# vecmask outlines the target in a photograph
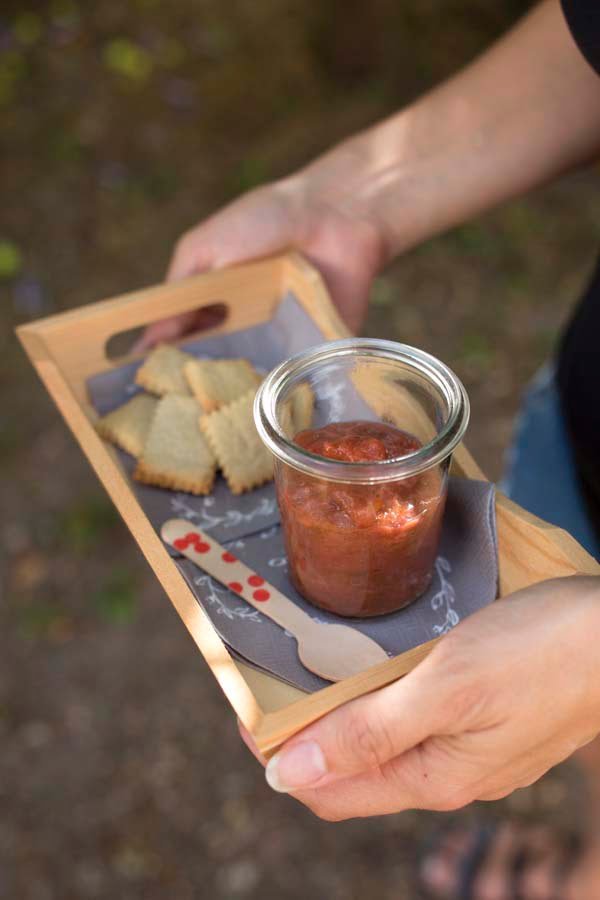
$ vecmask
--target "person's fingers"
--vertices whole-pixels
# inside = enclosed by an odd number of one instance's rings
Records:
[[[160,343],[173,341],[186,334],[215,327],[223,321],[225,315],[220,305],[216,304],[194,311],[159,321],[148,326],[131,348],[129,352],[133,354],[144,352]]]
[[[353,776],[332,781],[322,780],[317,787],[307,790],[294,791],[293,796],[305,804],[319,817],[329,821],[338,821],[359,816],[378,815],[399,812],[409,809],[424,809],[436,811],[449,811],[461,808],[476,800],[487,799],[489,794],[495,793],[499,796],[507,796],[516,788],[535,780],[527,761],[516,759],[511,776],[509,765],[500,770],[502,774],[499,778],[494,769],[494,759],[482,750],[476,735],[469,735],[464,738],[434,737],[427,739],[389,761]],[[547,770],[544,766],[537,770],[537,777]]]
[[[485,802],[495,802],[508,796],[515,792],[529,787],[545,775],[553,765],[553,761],[547,760],[534,767],[528,767],[521,771],[519,761],[514,761],[510,767],[503,768],[489,776],[486,785],[478,790],[476,799]]]
[[[194,329],[196,313],[192,312],[159,321],[149,325],[131,347],[129,353],[136,354],[144,352],[160,343],[173,341]]]
[[[210,269],[213,263],[213,255],[208,223],[204,223],[185,233],[176,244],[167,272],[166,282],[176,281]]]
[[[200,272],[221,268],[271,254],[295,243],[294,236],[296,224],[290,192],[283,182],[263,186],[243,195],[183,235],[177,243],[167,273],[167,281],[178,280]]]
[[[359,332],[367,312],[370,289],[374,275],[382,265],[382,251],[380,241],[374,229],[369,223],[352,221],[338,215],[334,227],[324,228],[315,227],[312,239],[304,244],[301,248],[311,263],[319,270],[325,281],[330,294],[342,317],[353,332]]]
[[[437,811],[448,811],[461,808],[474,800],[471,789],[461,780],[461,774],[457,767],[449,765],[448,760],[441,756],[435,767],[430,766],[425,742],[425,746],[418,746],[380,766],[350,777],[322,784],[316,788],[294,792],[293,796],[313,811],[318,817],[328,821],[342,821],[350,818],[390,814],[412,809],[425,809]]]
[[[266,771],[267,781],[274,790],[289,792],[319,787],[382,767],[432,736],[455,736],[445,744],[452,758],[433,766],[427,776],[432,784],[438,776],[442,779],[450,761],[456,764],[457,788],[462,784],[473,785],[482,794],[520,786],[514,773],[500,773],[500,769],[515,759],[515,728],[528,729],[527,717],[515,727],[515,704],[508,704],[506,681],[502,682],[496,669],[499,653],[482,653],[482,642],[491,647],[504,641],[507,626],[494,610],[476,614],[444,638],[421,664],[404,678],[389,686],[353,701],[327,715],[292,739],[269,761]],[[521,771],[541,774],[539,767],[546,760],[538,745],[529,741]],[[560,758],[568,751],[570,743],[557,747],[554,738],[548,746],[549,760]],[[511,601],[519,613],[518,599]],[[508,720],[513,722],[513,727],[505,727]],[[430,742],[430,748],[436,749],[436,742]]]
[[[377,770],[444,727],[453,716],[448,694],[452,689],[451,678],[445,680],[436,667],[435,652],[407,676],[389,686],[346,704],[307,728],[289,741],[268,763],[266,773],[267,781],[273,789],[282,792],[293,792],[303,788],[320,786],[371,770]]]
[[[264,257],[291,248],[299,249],[321,271],[333,298],[346,322],[355,330],[359,328],[366,312],[371,281],[382,262],[381,241],[373,224],[356,220],[330,208],[317,206],[307,211],[300,179],[288,179],[258,188],[246,194],[184,234],[176,244],[167,272],[166,281],[176,281],[197,274]],[[172,340],[191,330],[196,324],[192,313],[151,325],[131,350],[136,353],[145,350],[159,342]]]
[[[208,270],[212,267],[213,255],[207,222],[185,233],[176,244],[167,272],[166,281],[177,281]],[[141,353],[155,346],[159,343],[172,341],[196,329],[210,326],[210,319],[204,324],[203,317],[203,310],[185,313],[156,322],[148,326],[130,349],[132,354]]]
[[[209,269],[211,261],[210,247],[203,239],[203,225],[183,235],[177,243],[167,271],[166,281],[177,281]],[[130,353],[135,354],[144,352],[160,343],[173,341],[185,334],[203,326],[200,318],[202,311],[192,311],[158,321],[147,326],[130,349]]]
[[[294,243],[292,236],[294,223],[290,214],[286,190],[282,185],[275,184],[249,192],[181,236],[175,247],[166,274],[167,282],[178,281],[192,276],[277,252]],[[172,341],[193,330],[210,326],[204,323],[201,310],[169,318],[149,326],[131,348],[131,353],[140,353],[163,341]]]
[[[368,306],[368,301],[372,278],[370,274],[363,269],[362,265],[357,267],[354,272],[349,264],[339,266],[324,260],[319,255],[307,254],[308,260],[320,270],[329,292],[351,332],[358,333],[362,327]]]

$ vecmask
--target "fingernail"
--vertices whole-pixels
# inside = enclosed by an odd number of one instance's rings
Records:
[[[304,741],[274,755],[269,761],[266,768],[266,781],[274,791],[286,793],[309,787],[319,781],[327,772],[326,760],[320,747],[315,741]]]

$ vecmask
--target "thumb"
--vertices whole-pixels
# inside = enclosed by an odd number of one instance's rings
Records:
[[[443,686],[443,679],[434,676],[435,662],[431,657],[402,679],[380,690],[350,702],[329,714],[290,740],[270,759],[266,769],[266,779],[273,789],[282,792],[294,792],[308,788],[319,787],[375,769],[379,769],[392,759],[414,747],[445,728],[450,714],[447,692]]]

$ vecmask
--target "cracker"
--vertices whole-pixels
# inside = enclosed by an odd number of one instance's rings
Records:
[[[205,360],[194,359],[186,363],[184,369],[186,377],[192,392],[207,413],[211,412],[234,401],[243,395],[251,388],[256,388],[261,381],[261,377],[246,359],[227,359]]]
[[[307,382],[302,382],[296,388],[292,397],[292,418],[294,429],[294,435],[310,427],[311,426],[315,400],[314,392]]]
[[[294,440],[298,433],[310,427],[315,401],[314,394],[307,382],[303,382],[295,388],[291,398],[286,399],[283,404],[278,414],[280,424],[284,433],[288,439]]]
[[[158,401],[145,445],[134,474],[136,481],[195,494],[208,494],[214,482],[216,467],[215,457],[199,429],[198,421],[202,410],[194,398],[170,393]]]
[[[158,401],[147,394],[140,393],[113,411],[98,420],[96,424],[96,428],[101,437],[113,443],[135,457],[140,457]]]
[[[264,483],[273,477],[273,463],[271,455],[261,440],[254,424],[253,409],[255,390],[252,389],[232,403],[200,418],[200,427],[214,453],[232,492],[238,494]]]
[[[152,351],[137,371],[135,378],[135,382],[154,394],[161,396],[171,393],[186,395],[190,395],[190,389],[183,373],[184,365],[194,358],[191,355],[183,352],[176,347],[166,344],[160,344]]]

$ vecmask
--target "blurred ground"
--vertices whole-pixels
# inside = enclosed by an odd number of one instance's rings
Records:
[[[12,335],[15,324],[160,280],[179,232],[238,192],[287,171],[339,138],[392,110],[466,61],[520,14],[527,4],[513,0],[461,0],[327,4],[297,0],[171,0],[18,3],[5,0],[0,15],[0,113],[2,124],[0,259],[0,437],[1,483],[0,730],[0,897],[23,900],[106,898],[361,898],[413,900],[412,871],[420,840],[437,818],[413,813],[366,823],[326,824],[264,787],[261,771],[239,743],[235,723],[207,669],[38,382]],[[600,232],[598,172],[581,173],[423,247],[396,263],[375,287],[368,331],[422,345],[453,365],[468,385],[474,408],[469,445],[488,474],[497,477],[522,387],[549,352],[590,267]],[[560,772],[510,802],[522,814],[577,819],[575,801],[566,801],[569,773]]]

